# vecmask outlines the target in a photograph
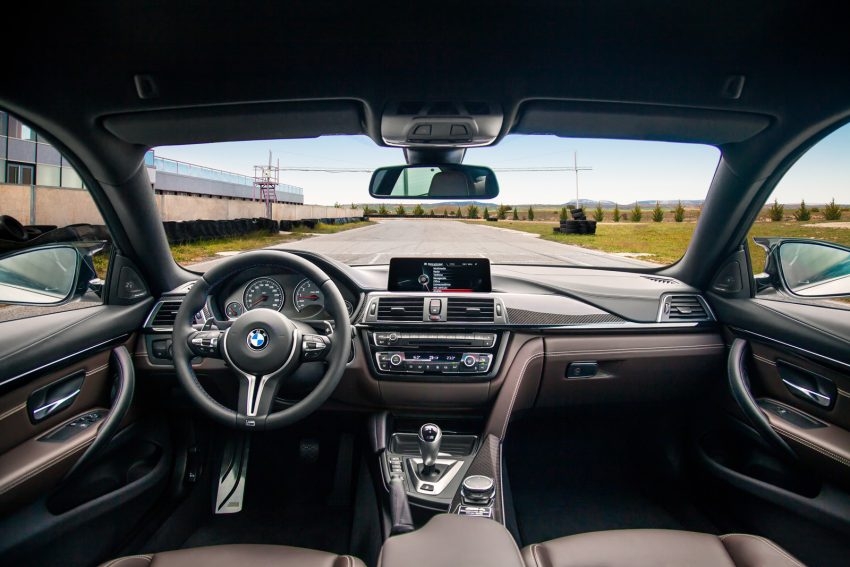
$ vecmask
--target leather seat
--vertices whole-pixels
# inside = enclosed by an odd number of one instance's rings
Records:
[[[310,567],[365,567],[364,563],[355,557],[302,548],[273,545],[225,545],[193,548],[150,554],[123,557],[104,563],[100,567],[266,567],[287,566]]]
[[[565,537],[538,544],[532,544],[523,549],[523,557],[528,567],[651,567],[674,566],[706,567],[802,567],[802,563],[771,541],[757,536],[741,534],[731,534],[719,536],[694,532],[670,530],[638,529],[594,532]]]

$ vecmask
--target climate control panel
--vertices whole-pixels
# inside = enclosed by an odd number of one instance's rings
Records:
[[[386,351],[375,353],[375,359],[379,370],[384,372],[405,373],[436,374],[488,374],[493,361],[493,354],[476,352],[442,352]]]

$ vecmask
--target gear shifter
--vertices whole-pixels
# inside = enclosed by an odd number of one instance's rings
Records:
[[[422,425],[419,431],[418,440],[419,448],[423,463],[422,473],[424,477],[433,474],[436,461],[439,451],[442,438],[442,433],[440,428],[436,425],[432,423],[427,423]]]

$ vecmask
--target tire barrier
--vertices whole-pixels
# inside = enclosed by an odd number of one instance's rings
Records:
[[[564,234],[595,234],[596,232],[597,221],[593,220],[568,220],[564,221],[560,221],[560,226],[553,228],[553,232]]]
[[[266,218],[248,218],[229,220],[210,220],[202,219],[190,221],[162,221],[169,244],[185,244],[210,239],[237,237],[257,232],[276,234],[280,231],[288,232],[296,228],[303,227],[314,229],[318,223],[329,224],[344,224],[365,220],[365,217],[345,217],[341,218],[332,218],[289,220],[278,221]]]
[[[0,253],[65,242],[84,242],[99,241],[112,242],[108,231],[104,225],[76,224],[63,227],[58,227],[54,225],[23,225],[14,217],[7,215],[0,215]]]

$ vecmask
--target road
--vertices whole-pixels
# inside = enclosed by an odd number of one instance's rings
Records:
[[[407,220],[381,220],[371,226],[274,246],[274,248],[303,250],[319,253],[352,265],[387,264],[392,257],[419,256],[488,257],[492,263],[535,264],[555,264],[602,267],[644,267],[656,265],[638,260],[543,240],[531,234],[482,223],[478,224],[439,220]]]

